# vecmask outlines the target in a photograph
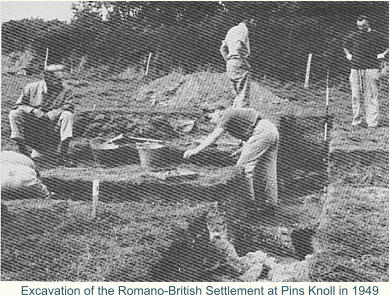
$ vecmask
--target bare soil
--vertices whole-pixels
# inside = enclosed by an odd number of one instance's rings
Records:
[[[240,275],[225,265],[209,240],[205,216],[215,209],[215,201],[226,211],[232,205],[230,197],[240,193],[240,187],[232,159],[227,155],[236,148],[225,143],[231,141],[230,137],[223,138],[219,144],[191,162],[182,162],[181,155],[194,139],[207,134],[212,128],[201,109],[211,103],[230,103],[232,98],[230,89],[224,74],[199,73],[189,76],[174,73],[148,84],[141,80],[111,79],[103,81],[67,81],[74,86],[79,106],[76,136],[71,153],[78,164],[78,168],[68,169],[61,167],[45,169],[41,173],[45,182],[55,193],[52,200],[2,200],[2,280],[143,281],[207,281],[240,280]],[[362,128],[353,131],[349,125],[351,118],[349,91],[346,82],[334,86],[331,91],[330,143],[323,143],[325,115],[324,109],[325,91],[324,85],[316,85],[307,91],[294,84],[282,85],[273,81],[265,85],[252,83],[252,105],[277,124],[281,135],[281,141],[278,164],[280,204],[271,220],[266,211],[257,211],[264,216],[254,223],[242,253],[261,250],[285,263],[304,260],[311,253],[310,281],[382,281],[388,279],[388,108],[388,83],[383,79],[381,93],[381,116],[380,128],[373,130]],[[88,140],[95,137],[111,138],[119,133],[134,136],[150,137],[164,140],[168,146],[169,164],[166,169],[186,168],[197,172],[199,177],[170,182],[158,180],[138,165],[135,148],[122,151],[115,163],[95,162]],[[8,141],[9,127],[6,115],[19,94],[22,85],[32,78],[4,75],[2,81],[2,149],[13,149],[12,144]],[[102,178],[101,197],[97,220],[89,219],[91,188],[91,181],[97,177]],[[189,133],[180,133],[173,128],[175,122],[184,119],[195,119],[195,128]],[[287,241],[281,233],[280,229],[288,229]],[[169,260],[172,264],[162,273],[162,268]],[[329,167],[324,160],[330,150]]]

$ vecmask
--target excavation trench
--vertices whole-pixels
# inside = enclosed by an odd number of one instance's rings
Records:
[[[328,144],[323,139],[325,118],[321,117],[285,117],[280,120],[279,125],[281,140],[278,164],[280,205],[272,216],[267,216],[268,211],[259,209],[258,214],[260,220],[255,220],[255,225],[250,229],[239,228],[242,232],[248,230],[240,249],[240,245],[235,247],[244,265],[243,269],[238,269],[234,264],[225,262],[229,260],[229,254],[220,251],[215,243],[210,242],[209,232],[210,228],[206,228],[206,221],[201,222],[197,220],[190,223],[187,230],[188,234],[177,238],[153,271],[153,280],[168,281],[204,281],[239,280],[250,281],[262,279],[271,281],[292,280],[305,281],[309,280],[309,268],[308,255],[313,253],[313,246],[312,242],[321,210],[321,206],[319,202],[328,179],[326,161],[328,153]],[[231,182],[220,188],[227,192],[224,199],[219,201],[225,211],[225,218],[235,218],[227,213],[229,206],[235,206],[232,202],[226,205],[229,193],[236,194],[242,192],[237,182]],[[230,186],[236,185],[235,190]],[[188,240],[194,236],[198,238]]]
[[[120,167],[138,167],[140,163],[138,152],[135,146],[125,146],[117,150],[100,151],[99,155],[94,155],[88,143],[73,149],[72,154],[75,161],[81,163],[82,168],[65,172],[70,177],[64,177],[64,171],[49,170],[43,173],[45,183],[60,197],[79,199],[91,194],[93,176],[84,178],[83,171],[104,171],[95,174],[101,175],[101,190],[102,200],[118,201],[142,199],[144,195],[164,199],[172,196],[176,199],[187,198],[197,200],[199,196],[206,197],[211,200],[219,199],[217,191],[224,190],[231,190],[231,182],[222,181],[218,184],[218,179],[207,184],[201,179],[193,182],[179,178],[166,180],[143,180],[144,170]],[[280,134],[280,141],[278,157],[278,172],[279,196],[282,202],[293,202],[299,198],[324,187],[327,182],[327,168],[325,160],[328,154],[328,144],[323,141],[325,117],[281,117],[277,124]],[[151,171],[165,171],[174,170],[180,167],[186,167],[202,174],[203,168],[207,170],[217,170],[234,166],[235,160],[230,157],[230,153],[238,147],[233,147],[229,150],[222,150],[219,146],[211,148],[200,154],[186,160],[182,158],[183,152],[189,147],[176,145],[174,146],[166,145],[160,152],[158,167],[154,167]],[[141,177],[123,177],[126,173],[130,175],[140,175]],[[327,129],[331,130],[331,123]],[[114,177],[105,177],[106,174]],[[115,177],[117,173],[120,177]]]
[[[280,274],[289,273],[288,268],[292,265],[303,268],[307,267],[305,257],[313,252],[312,238],[315,233],[321,207],[320,200],[328,180],[326,159],[329,151],[328,144],[323,141],[325,117],[283,117],[279,120],[280,144],[278,162],[279,204],[272,214],[258,203],[259,209],[252,215],[258,217],[250,227],[238,229],[243,233],[241,243],[235,243],[237,252],[242,259],[247,259],[248,265],[257,260],[263,266],[257,273],[241,278],[246,273],[241,273],[226,261],[225,253],[221,253],[210,240],[210,233],[204,216],[190,222],[182,234],[173,237],[169,247],[163,250],[162,257],[150,273],[151,281],[195,281],[238,280],[280,280]],[[189,162],[183,162],[182,157],[183,149],[166,148],[164,159],[170,164],[169,170],[179,167],[198,167],[197,176],[188,178],[158,179],[143,171],[136,171],[140,176],[128,181],[114,174],[122,175],[126,172],[113,169],[110,173],[113,178],[101,176],[100,191],[100,201],[105,202],[146,201],[180,202],[184,200],[208,202],[216,202],[229,227],[235,217],[232,209],[237,208],[239,200],[248,199],[243,184],[243,176],[232,168],[234,162],[229,156],[229,152],[212,149]],[[53,197],[61,199],[86,200],[91,197],[93,177],[84,177],[65,178],[53,172],[44,174],[44,181],[55,194]],[[123,155],[116,155],[117,163],[103,163],[114,158],[101,156],[99,165],[105,167],[123,163],[120,159],[127,159],[129,167],[140,165],[134,149],[123,150]],[[204,166],[217,172],[202,176]],[[265,259],[262,263],[255,255],[261,256]],[[297,278],[287,277],[286,279],[297,280]],[[332,121],[328,121],[330,130]],[[96,166],[92,169],[102,169]]]

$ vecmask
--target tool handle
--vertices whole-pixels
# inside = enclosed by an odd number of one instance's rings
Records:
[[[161,143],[164,141],[162,140],[152,139],[137,137],[128,136],[125,138],[130,139],[137,141],[142,141],[157,142]]]

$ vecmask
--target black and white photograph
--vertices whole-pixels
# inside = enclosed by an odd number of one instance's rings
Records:
[[[65,282],[389,282],[389,1],[312,1],[1,1],[1,268],[0,281]],[[380,295],[374,290],[366,295]]]

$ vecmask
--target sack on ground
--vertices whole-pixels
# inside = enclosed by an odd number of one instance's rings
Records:
[[[6,164],[2,164],[1,171],[1,196],[3,200],[33,198],[46,197],[50,195],[47,188],[41,181],[38,177],[36,171],[29,167],[20,165]]]
[[[12,151],[1,151],[0,153],[1,165],[3,168],[3,165],[9,164],[14,165],[18,165],[28,167],[34,170],[36,170],[36,166],[33,160],[26,156],[20,153]]]

